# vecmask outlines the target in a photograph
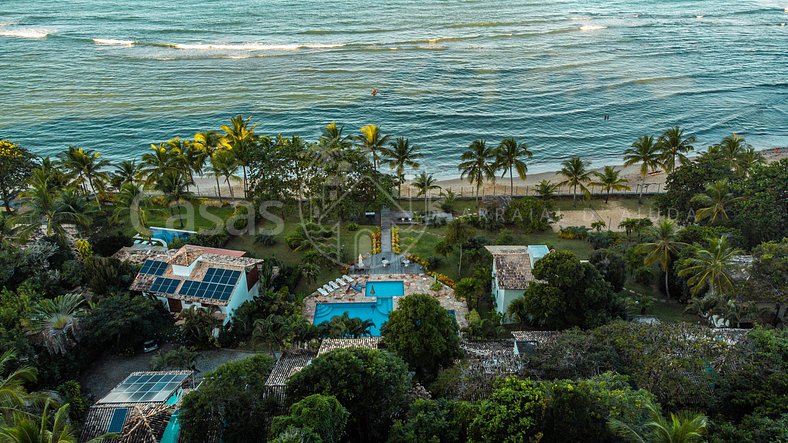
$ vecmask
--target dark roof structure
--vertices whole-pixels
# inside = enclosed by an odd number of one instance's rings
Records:
[[[90,408],[85,420],[80,441],[85,442],[107,433],[119,434],[118,438],[103,440],[107,442],[128,443],[154,443],[160,441],[177,407],[177,403],[184,390],[193,385],[193,371],[148,371],[132,373],[122,382]]]
[[[535,279],[531,272],[532,268],[527,246],[484,246],[493,256],[496,272],[497,283],[499,288],[504,289],[511,289],[518,290],[527,288],[529,283]]]
[[[316,355],[316,352],[306,349],[299,349],[283,353],[274,366],[266,382],[266,386],[273,387],[284,387],[290,376],[299,371],[309,364]]]

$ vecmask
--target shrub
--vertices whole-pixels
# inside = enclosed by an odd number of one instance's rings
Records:
[[[613,245],[616,241],[618,237],[616,233],[609,231],[603,231],[601,232],[588,232],[587,239],[594,249],[598,249],[607,248]]]
[[[514,237],[512,231],[508,229],[505,229],[500,231],[496,239],[496,244],[501,245],[511,245],[514,241]]]
[[[257,243],[266,246],[271,246],[276,244],[276,237],[268,233],[260,233],[255,236],[255,243]]]
[[[193,245],[218,248],[224,247],[229,240],[231,236],[226,232],[215,233],[211,231],[206,232],[202,231],[187,238],[187,244]]]
[[[288,415],[274,418],[271,429],[271,435],[279,435],[293,428],[297,428],[313,432],[318,435],[322,443],[341,443],[350,413],[332,396],[313,394],[299,401],[290,407]]]
[[[358,223],[352,222],[353,223],[349,223],[347,229],[349,232],[353,232],[358,231],[360,227]]]
[[[562,227],[559,232],[559,237],[563,239],[586,239],[589,232],[589,228],[584,226],[570,226],[568,227]]]

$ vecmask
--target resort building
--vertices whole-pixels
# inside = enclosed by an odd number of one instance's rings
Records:
[[[177,410],[180,400],[188,390],[194,388],[193,371],[159,371],[157,372],[133,372],[110,392],[91,407],[86,417],[80,441],[85,442],[107,433],[118,434],[117,438],[102,441],[130,443],[149,443],[153,442],[174,443],[179,439],[179,425],[177,419]]]
[[[179,249],[152,254],[146,258],[130,289],[153,295],[174,315],[192,308],[206,309],[212,312],[225,324],[230,320],[235,309],[245,302],[253,299],[259,292],[260,264],[264,260],[246,257],[245,252],[232,250],[186,245]]]
[[[532,270],[536,262],[550,252],[546,245],[532,245],[528,246],[484,246],[493,255],[492,272],[492,295],[496,302],[496,311],[503,315],[506,322],[511,322],[511,318],[508,313],[508,306],[516,299],[522,297],[525,290],[533,279]]]

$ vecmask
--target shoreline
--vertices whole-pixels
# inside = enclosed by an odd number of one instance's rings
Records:
[[[513,181],[516,196],[534,195],[534,188],[541,180],[548,180],[556,184],[564,179],[559,174],[559,167],[548,171],[527,173],[525,181],[516,176]],[[436,183],[442,189],[429,192],[431,198],[438,197],[447,190],[451,190],[456,193],[458,197],[475,197],[475,188],[466,180],[457,175],[449,178],[437,178]],[[599,172],[606,166],[612,166],[621,172],[621,177],[627,180],[631,191],[619,191],[615,194],[625,194],[638,195],[640,183],[639,165],[623,166],[620,162],[612,165],[602,165],[590,168],[591,172]],[[510,192],[510,181],[508,175],[503,178],[498,174],[494,185],[487,182],[480,191],[480,196],[508,196]],[[667,176],[664,171],[659,170],[646,176],[644,182],[644,194],[662,193]],[[216,181],[213,176],[203,174],[194,178],[200,197],[220,197],[216,191]],[[772,148],[760,151],[764,156],[767,163],[778,161],[784,158],[788,158],[788,148]],[[401,198],[417,199],[418,190],[412,184],[414,178],[406,179],[402,186]],[[236,199],[243,197],[242,177],[232,181],[233,185],[233,192]],[[230,192],[226,182],[220,177],[221,198],[230,198]],[[571,188],[561,187],[555,191],[555,195],[571,195]],[[411,171],[406,177],[416,175]]]

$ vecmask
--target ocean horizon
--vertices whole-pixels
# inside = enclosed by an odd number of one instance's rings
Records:
[[[0,14],[0,135],[43,155],[55,155],[71,144],[97,150],[112,160],[139,157],[151,144],[219,127],[236,114],[253,115],[259,133],[294,135],[314,142],[325,124],[336,121],[350,135],[369,122],[380,125],[384,133],[407,138],[424,149],[423,169],[440,178],[455,177],[460,152],[478,137],[492,144],[509,135],[528,143],[534,154],[529,171],[547,171],[574,154],[601,165],[621,163],[622,152],[642,134],[656,135],[674,125],[697,137],[696,149],[703,149],[735,131],[758,149],[788,146],[788,3],[775,1],[585,1],[522,2],[449,0],[435,4],[406,0],[377,5],[357,0],[331,2],[251,0],[232,2],[182,2],[85,0],[71,2],[4,0]]]

